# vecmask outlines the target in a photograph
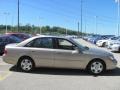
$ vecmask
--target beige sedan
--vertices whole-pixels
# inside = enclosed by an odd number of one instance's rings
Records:
[[[63,68],[80,69],[87,69],[88,72],[92,74],[100,74],[106,70],[111,70],[116,68],[117,62],[114,57],[110,52],[108,52],[98,49],[85,47],[80,44],[81,43],[76,40],[71,38],[64,38],[49,36],[37,36],[26,40],[18,44],[14,44],[8,45],[6,46],[4,55],[3,56],[3,60],[7,63],[16,65],[21,69],[26,72],[28,72],[34,69],[34,67],[46,67],[59,68]]]

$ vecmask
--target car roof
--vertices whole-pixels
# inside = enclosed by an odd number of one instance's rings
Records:
[[[51,38],[58,38],[65,39],[69,40],[73,38],[69,37],[61,36],[57,36],[45,35],[40,36],[42,35],[38,36],[34,36],[33,38],[44,38],[42,37]]]
[[[62,37],[58,36],[51,36],[41,35],[43,36],[39,35],[41,36],[35,36],[23,41],[23,42],[20,43],[16,46],[22,46],[32,40],[39,38],[61,38],[69,40],[72,38],[67,38],[60,36]]]

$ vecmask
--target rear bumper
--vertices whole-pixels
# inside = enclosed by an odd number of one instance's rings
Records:
[[[17,64],[17,60],[13,57],[9,57],[4,54],[3,55],[3,61],[9,64],[17,65],[15,64]]]

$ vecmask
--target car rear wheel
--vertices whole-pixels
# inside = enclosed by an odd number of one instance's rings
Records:
[[[105,68],[105,63],[103,61],[99,60],[94,60],[88,64],[88,68],[87,68],[89,73],[94,75],[98,75],[104,72],[106,67]]]
[[[27,72],[32,71],[34,67],[34,63],[32,59],[25,57],[27,58],[22,58],[20,61],[19,66],[21,70]]]

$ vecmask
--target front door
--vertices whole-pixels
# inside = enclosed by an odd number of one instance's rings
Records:
[[[80,51],[75,50],[74,46],[75,48],[76,46],[74,44],[69,41],[65,39],[63,39],[59,38],[61,39],[56,39],[57,48],[55,49],[54,54],[54,63],[55,67],[66,68],[79,68],[83,65],[80,64],[82,64],[83,56],[82,55],[84,54],[80,53],[78,52]]]

